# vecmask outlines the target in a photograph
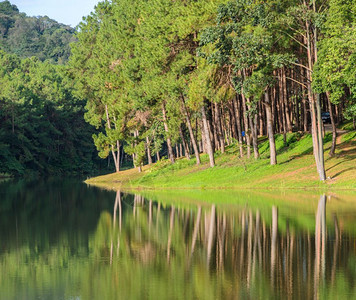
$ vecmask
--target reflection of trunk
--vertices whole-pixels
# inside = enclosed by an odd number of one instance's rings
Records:
[[[201,215],[201,213],[202,209],[200,205],[198,208],[198,209],[196,221],[194,228],[192,239],[191,252],[191,258],[194,252],[196,242],[199,230]]]
[[[170,259],[171,245],[173,230],[174,223],[174,219],[175,209],[173,205],[171,208],[170,223],[170,227],[168,239],[167,248],[167,260],[169,263]]]
[[[215,167],[214,154],[210,137],[208,124],[206,116],[204,104],[201,108],[202,117],[203,125],[203,129],[202,131],[204,135],[205,139],[210,162],[210,167]]]
[[[167,121],[166,111],[164,101],[162,104],[162,107],[163,121],[166,134],[166,138],[168,150],[169,158],[172,164],[173,163],[175,162],[172,145],[170,135],[168,126]]]
[[[120,229],[121,232],[121,195],[120,191],[117,191],[115,201],[113,215],[113,232],[115,232],[116,224],[116,222],[117,208],[119,204],[119,211],[120,217],[119,215]],[[113,258],[113,237],[111,237],[110,254],[110,265],[112,264]],[[119,238],[118,241],[118,246],[117,250],[119,247]]]
[[[218,228],[217,232],[218,231],[217,235],[218,241],[217,239],[218,249],[217,254],[218,256],[216,260],[218,263],[218,268],[220,272],[222,272],[224,268],[224,245],[225,241],[226,223],[226,215],[224,212],[222,219],[221,221],[221,218],[217,218]]]
[[[271,284],[273,288],[274,286],[275,273],[276,263],[277,245],[278,225],[278,210],[276,206],[273,206],[272,209],[272,233],[271,252]]]
[[[252,211],[250,211],[249,215],[248,230],[247,249],[247,280],[247,287],[250,288],[251,281],[252,263],[252,244],[253,226],[253,218]]]
[[[338,220],[336,215],[333,216],[335,228],[335,240],[334,245],[333,262],[331,274],[331,285],[333,286],[335,281],[335,277],[337,262],[338,251],[339,245],[340,236],[339,229]]]
[[[241,226],[242,228],[241,233],[241,237],[240,254],[240,265],[243,265],[244,263],[244,258],[245,240],[246,222],[245,210],[242,211],[241,220]]]
[[[315,252],[314,275],[314,299],[319,299],[319,293],[318,295],[319,290],[320,276],[324,281],[325,269],[325,262],[326,240],[326,196],[322,195],[320,198],[316,215],[315,236]]]
[[[158,238],[158,229],[159,221],[160,213],[161,205],[159,202],[158,205],[156,216],[156,235]]]
[[[252,281],[255,279],[256,273],[257,254],[257,250],[259,250],[259,262],[262,256],[261,251],[260,230],[260,213],[257,209],[256,216],[256,221],[254,241],[253,249],[252,268],[252,272],[251,279]]]
[[[115,229],[116,223],[117,208],[118,206],[120,201],[120,208],[121,206],[121,198],[120,191],[117,191],[116,194],[115,202],[114,207],[113,222],[113,226]],[[120,214],[120,219],[121,217],[121,216]],[[121,211],[119,212],[121,213]]]
[[[152,200],[150,200],[149,203],[149,229],[151,228],[152,220]]]
[[[211,255],[213,243],[214,234],[215,224],[215,205],[212,205],[212,209],[210,214],[209,229],[208,237],[207,254],[207,264],[209,267]]]

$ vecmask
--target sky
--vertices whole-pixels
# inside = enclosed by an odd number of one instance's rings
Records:
[[[29,16],[43,16],[47,15],[48,17],[57,21],[64,24],[74,26],[78,25],[81,20],[83,16],[86,16],[90,14],[90,12],[94,10],[94,6],[100,1],[98,0],[9,0],[11,4],[15,4],[18,8],[20,12],[24,12]]]

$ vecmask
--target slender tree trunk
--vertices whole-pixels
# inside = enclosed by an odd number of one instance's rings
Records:
[[[137,128],[134,132],[135,141],[134,143],[135,148],[137,145],[136,139],[138,138],[139,134]],[[140,162],[137,166],[138,168],[138,170],[141,174],[142,170],[142,166]],[[137,153],[136,152],[133,156],[134,160],[137,156]],[[134,163],[135,165],[135,162]]]
[[[312,90],[311,84],[312,80],[311,71],[313,67],[313,58],[312,49],[310,35],[310,26],[308,21],[306,21],[306,36],[307,52],[308,64],[307,77],[308,81],[307,83],[308,95],[311,112],[312,129],[313,149],[314,154],[318,173],[321,181],[324,181],[326,178],[324,164],[323,146],[321,122],[320,95],[316,95],[317,100],[316,102]]]
[[[206,116],[205,108],[204,103],[201,108],[202,117],[203,125],[203,133],[205,137],[206,144],[210,162],[210,167],[214,167],[215,165],[214,156],[214,152],[213,150],[209,132],[208,122]]]
[[[176,158],[179,158],[179,153],[178,144],[175,145],[176,153]]]
[[[283,126],[283,133],[284,143],[288,142],[287,141],[286,139],[287,125],[286,121],[285,104],[284,98],[283,83],[283,77],[282,70],[280,71],[279,90],[279,96],[280,106],[280,110],[279,112],[282,120]]]
[[[117,139],[116,143],[117,147],[116,162],[115,169],[116,167],[116,172],[119,172],[120,170],[120,151],[121,145],[120,147],[120,143]]]
[[[335,122],[334,117],[332,106],[330,99],[330,93],[328,92],[325,94],[327,95],[327,99],[330,116],[332,128],[332,145],[329,154],[331,157],[335,155],[336,144],[337,136],[337,130]]]
[[[223,153],[225,152],[225,146],[224,135],[222,129],[221,122],[221,118],[219,104],[217,103],[216,102],[214,106],[215,111],[214,118],[215,116],[215,121],[217,132],[218,140],[220,147],[219,146],[221,153]]]
[[[257,133],[257,114],[252,115],[251,108],[251,103],[249,98],[247,98],[249,119],[252,137],[253,148],[254,152],[254,158],[257,159],[259,158],[258,144]]]
[[[146,147],[148,160],[148,164],[151,165],[152,163],[152,159],[150,145],[150,141],[148,136],[146,136]]]
[[[247,148],[247,158],[249,159],[251,155],[251,141],[249,129],[248,124],[248,117],[246,107],[246,99],[242,92],[241,97],[242,95],[243,116],[244,120],[245,133]]]
[[[162,110],[164,125],[165,131],[167,136],[166,138],[168,150],[169,158],[172,164],[173,163],[175,162],[172,145],[170,137],[169,128],[168,129],[167,118],[166,113],[165,104],[166,103],[162,102]]]
[[[241,118],[239,109],[237,99],[238,95],[235,96],[237,97],[233,99],[233,106],[236,118],[236,123],[238,138],[239,147],[240,153],[240,157],[243,157],[243,145],[242,147],[243,142],[242,135],[241,122]]]
[[[115,167],[117,172],[121,171],[120,170],[120,141],[118,140],[116,141],[117,151],[116,163]],[[116,130],[118,129],[117,126],[116,118],[114,114],[114,125]]]
[[[116,155],[115,154],[115,150],[114,145],[111,145],[111,150],[114,161],[116,172],[119,172],[118,164]],[[106,103],[105,108],[106,115],[107,121],[107,125],[108,129],[111,129],[111,124],[108,111],[108,107]]]
[[[216,115],[215,110],[215,105],[214,103],[210,103],[211,111],[211,140],[214,151],[216,151],[220,150],[219,136],[218,133],[218,127],[215,116]],[[209,121],[208,124],[210,123]]]
[[[190,160],[190,158],[189,149],[185,139],[183,133],[181,126],[180,127],[180,136],[182,140],[182,142],[184,149],[185,155],[188,160]]]
[[[230,123],[231,127],[231,134],[234,139],[238,140],[237,126],[235,110],[234,109],[234,103],[233,105],[234,99],[230,101],[229,106],[229,117],[231,121]]]
[[[286,123],[286,129],[288,132],[292,132],[292,127],[290,114],[289,109],[289,105],[287,88],[286,75],[286,71],[284,67],[282,70],[283,94],[283,98],[285,111]]]
[[[183,113],[184,113],[186,119],[186,123],[188,128],[189,133],[191,142],[192,143],[197,165],[201,164],[200,163],[200,157],[198,148],[195,136],[194,135],[193,130],[188,112],[186,108],[185,102],[183,97],[181,97]]]
[[[271,165],[275,165],[277,164],[276,151],[275,141],[274,134],[272,118],[271,102],[269,98],[268,91],[266,91],[265,94],[265,104],[266,110],[267,124],[267,128],[269,140],[270,152],[270,163]]]

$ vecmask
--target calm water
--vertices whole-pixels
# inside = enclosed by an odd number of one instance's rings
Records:
[[[213,191],[147,192],[140,195],[104,191],[86,186],[75,180],[29,181],[0,183],[0,299],[301,299],[356,299],[356,194],[332,195],[323,195],[312,193],[245,193]]]

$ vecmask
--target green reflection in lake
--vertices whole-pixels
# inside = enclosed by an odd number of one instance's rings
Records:
[[[310,193],[261,193],[222,191],[143,192],[136,195],[103,191],[91,188],[72,180],[48,180],[37,182],[8,182],[0,185],[0,299],[290,299],[294,298],[349,299],[356,297],[356,233],[353,225],[356,219],[355,193],[327,196]]]

